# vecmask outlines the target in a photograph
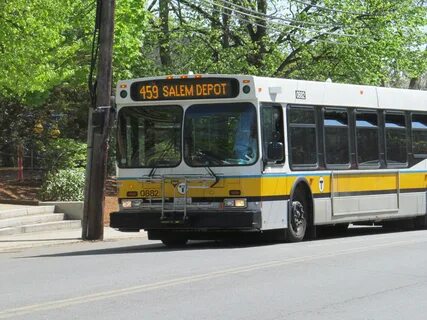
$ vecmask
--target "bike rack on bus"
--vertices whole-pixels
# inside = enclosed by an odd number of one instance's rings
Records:
[[[165,175],[150,177],[144,177],[138,180],[144,183],[159,183],[161,190],[161,215],[160,220],[164,223],[182,223],[187,220],[188,192],[189,189],[207,189],[217,183],[218,178],[210,175],[209,176],[203,175],[181,175],[176,174],[172,175]],[[166,184],[170,183],[173,187],[172,204],[170,208],[167,207],[166,198]],[[182,212],[183,214],[182,220],[168,220],[166,213],[170,212],[175,213]],[[181,196],[179,194],[178,188],[183,185]],[[175,199],[182,199],[182,204]],[[200,185],[194,185],[194,183],[202,184]],[[150,196],[150,201],[153,199]]]

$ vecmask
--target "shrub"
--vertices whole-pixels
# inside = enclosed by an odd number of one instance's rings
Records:
[[[72,168],[70,169],[63,169],[56,172],[50,172],[47,176],[45,180],[42,185],[40,195],[41,199],[45,201],[82,201],[84,198],[85,176],[85,168]]]
[[[81,168],[86,166],[87,148],[86,144],[73,139],[63,138],[57,139],[51,139],[42,151],[44,153],[43,158],[43,167],[51,173],[60,170],[72,168]]]

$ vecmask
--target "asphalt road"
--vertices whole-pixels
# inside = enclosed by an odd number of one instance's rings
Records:
[[[427,319],[427,231],[415,231],[386,233],[378,229],[351,230],[347,236],[324,239],[293,244],[230,244],[218,242],[191,242],[185,249],[168,249],[158,242],[143,240],[124,240],[116,242],[72,244],[46,248],[31,249],[20,252],[0,254],[0,319],[211,319]]]

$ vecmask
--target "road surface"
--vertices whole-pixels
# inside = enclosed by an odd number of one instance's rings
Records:
[[[80,243],[0,254],[0,319],[230,319],[427,319],[427,230],[387,233],[378,229],[349,229],[348,236],[327,238],[292,244],[234,244],[218,242],[191,242],[184,249],[168,249],[158,242],[136,239],[100,243]]]

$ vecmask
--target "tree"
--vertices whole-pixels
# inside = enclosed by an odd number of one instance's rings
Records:
[[[386,0],[367,0],[360,2],[345,0],[292,0],[288,1],[262,0],[202,0],[196,1],[176,0],[170,2],[170,13],[165,21],[152,25],[151,30],[146,30],[151,36],[146,38],[143,45],[149,60],[153,57],[158,49],[158,45],[167,46],[155,36],[163,33],[161,27],[168,23],[170,31],[168,37],[172,66],[168,67],[175,73],[184,73],[190,70],[214,73],[246,73],[259,75],[324,80],[329,77],[335,81],[384,85],[390,82],[397,73],[404,74],[410,77],[419,77],[426,69],[426,58],[423,46],[426,42],[426,31],[421,27],[427,25],[427,14],[425,1],[404,0],[400,1]],[[153,16],[160,7],[153,1],[149,7]],[[161,63],[151,67],[151,72],[162,73]]]
[[[152,75],[181,74],[190,71],[201,73],[238,73],[312,80],[324,80],[331,77],[332,81],[384,85],[422,87],[427,71],[426,31],[427,19],[427,0],[287,0],[121,0],[117,2],[114,56],[114,80]],[[97,49],[94,27],[96,1],[4,0],[0,4],[0,69],[5,76],[0,78],[0,102],[3,120],[2,135],[3,145],[24,139],[31,131],[37,118],[45,121],[47,128],[52,122],[52,115],[62,115],[57,121],[63,136],[85,140],[87,111],[90,106],[87,83],[93,49]]]
[[[0,78],[0,93],[4,96],[14,97],[35,104],[42,102],[48,95],[50,89],[77,74],[82,73],[81,64],[76,64],[76,60],[81,58],[81,49],[88,35],[85,30],[87,22],[94,5],[93,1],[85,0],[81,2],[77,2],[70,0],[59,1],[49,0],[36,0],[32,1],[20,0],[3,0],[0,5],[0,49],[2,57],[0,61],[0,70],[8,76]]]

